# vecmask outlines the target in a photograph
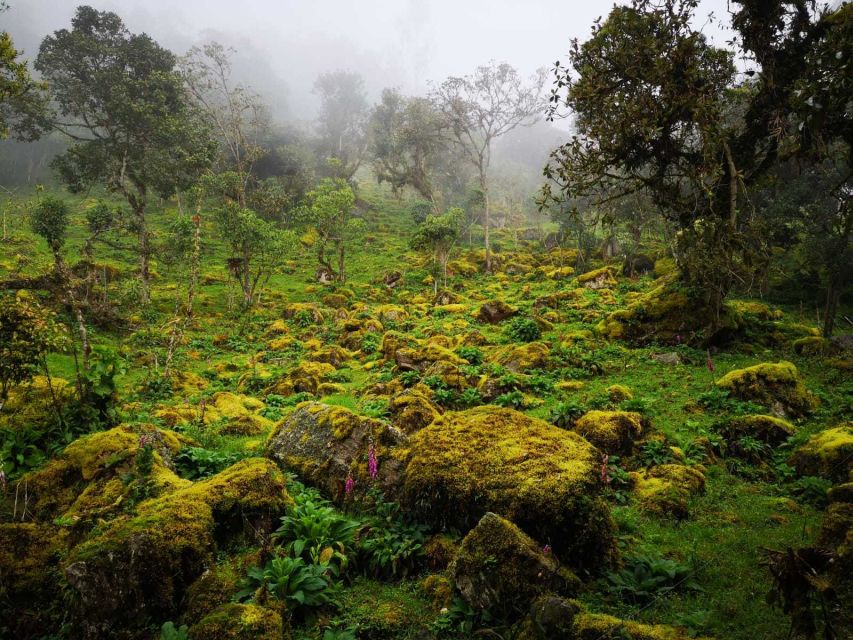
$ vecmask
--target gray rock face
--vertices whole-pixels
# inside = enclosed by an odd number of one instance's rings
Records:
[[[344,408],[316,402],[307,402],[299,405],[295,411],[278,425],[267,446],[267,454],[284,469],[296,472],[303,480],[327,492],[335,501],[342,502],[345,498],[345,487],[348,476],[353,475],[354,491],[361,492],[376,483],[389,497],[398,494],[403,464],[390,455],[390,449],[406,443],[406,434],[383,422],[356,414]],[[371,445],[377,462],[377,478],[372,478],[368,469]]]
[[[496,612],[504,615],[523,614],[528,611],[533,600],[544,593],[572,594],[579,588],[579,580],[569,571],[561,566],[553,554],[543,548],[511,522],[489,511],[484,515],[476,527],[467,534],[450,569],[451,579],[464,599],[474,608]]]
[[[662,364],[673,365],[681,364],[681,360],[679,354],[675,352],[669,352],[667,353],[658,354],[654,354],[650,357],[654,360]]]

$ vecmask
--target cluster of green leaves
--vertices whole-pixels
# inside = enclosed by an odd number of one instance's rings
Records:
[[[526,317],[518,316],[511,319],[506,328],[506,333],[508,337],[517,342],[532,342],[538,340],[541,336],[541,329],[534,319]]]
[[[425,542],[425,527],[407,520],[402,512],[399,503],[386,501],[379,490],[372,489],[366,497],[370,508],[366,511],[365,526],[359,541],[360,550],[364,558],[365,568],[377,577],[394,578],[404,577],[412,572],[418,565],[419,560],[423,554],[423,546]]]
[[[190,480],[195,480],[213,475],[233,464],[240,458],[240,454],[221,452],[200,447],[185,447],[173,458],[180,476]]]
[[[622,569],[607,574],[607,581],[611,592],[620,598],[634,603],[644,605],[661,596],[678,589],[694,591],[702,591],[701,585],[696,581],[694,568],[670,559],[644,554],[639,554],[627,558]]]
[[[579,418],[587,411],[586,407],[576,400],[573,399],[560,402],[551,410],[550,421],[557,426],[566,429],[570,429]]]

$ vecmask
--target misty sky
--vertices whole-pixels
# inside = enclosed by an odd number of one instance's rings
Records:
[[[526,73],[565,58],[570,39],[587,37],[593,19],[606,14],[614,3],[610,0],[120,0],[90,0],[92,6],[117,12],[133,32],[144,31],[179,55],[192,45],[213,39],[236,48],[235,68],[244,80],[269,99],[275,112],[297,118],[309,118],[317,102],[310,89],[318,73],[343,68],[359,71],[364,77],[373,98],[386,86],[395,86],[412,93],[425,92],[429,81],[439,81],[449,75],[462,75],[492,58],[509,62]],[[68,25],[79,0],[10,0],[12,9],[0,18],[0,27],[10,31],[16,44],[30,57],[35,55],[42,36]],[[712,11],[720,18],[727,19],[726,0],[702,0],[699,24],[705,24],[705,16]],[[727,35],[713,23],[705,30],[721,46]]]

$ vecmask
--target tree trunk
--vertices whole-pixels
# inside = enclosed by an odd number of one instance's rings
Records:
[[[484,236],[485,258],[485,263],[486,273],[491,273],[492,269],[491,255],[490,232],[491,221],[490,214],[490,202],[486,177],[485,173],[481,168],[480,177],[480,183],[484,201]]]
[[[338,282],[346,282],[345,263],[345,246],[343,241],[339,240],[338,243]]]
[[[138,228],[139,254],[139,276],[142,287],[141,294],[141,301],[146,304],[149,300],[150,266],[149,267],[151,250],[150,245],[150,233],[147,228],[144,207],[140,206],[135,212]]]
[[[827,286],[827,291],[824,312],[824,318],[822,334],[824,338],[831,338],[834,330],[834,324],[837,308],[841,293],[841,287],[839,282],[837,282],[837,278],[833,275],[829,279]]]

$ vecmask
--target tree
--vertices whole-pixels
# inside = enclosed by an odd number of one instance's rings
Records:
[[[446,150],[447,140],[443,133],[447,123],[442,114],[437,111],[429,99],[420,97],[407,98],[394,89],[384,89],[380,103],[372,111],[370,124],[372,153],[374,170],[379,182],[388,182],[398,194],[404,186],[411,186],[427,201],[435,203],[435,175],[438,170],[441,156]]]
[[[72,28],[57,31],[43,40],[35,65],[49,85],[55,108],[39,123],[42,128],[59,130],[71,139],[72,146],[53,162],[71,191],[80,192],[98,182],[123,195],[132,209],[138,241],[139,267],[143,301],[148,299],[149,261],[152,252],[146,210],[152,191],[164,198],[190,186],[211,163],[217,147],[203,121],[188,103],[174,55],[146,35],[130,33],[116,14],[81,5],[72,20]]]
[[[39,201],[33,211],[31,219],[31,230],[46,241],[54,257],[57,275],[62,272],[62,257],[61,252],[66,239],[69,211],[68,205],[62,200],[51,196],[47,196]]]
[[[62,343],[62,337],[52,315],[23,293],[16,296],[8,295],[0,296],[0,411],[8,398],[8,393],[12,386],[19,384],[32,378],[43,362],[43,358],[48,351],[58,348]]]
[[[439,275],[445,288],[447,283],[447,265],[452,248],[459,239],[465,218],[464,210],[455,207],[450,209],[444,215],[429,215],[419,227],[412,238],[410,245],[417,250],[427,251],[431,253],[433,265],[438,268],[438,273],[434,273],[435,292],[438,292]]]
[[[11,123],[23,115],[27,114],[31,116],[44,108],[44,99],[39,90],[42,86],[33,80],[29,71],[26,61],[20,58],[21,52],[16,49],[9,33],[5,31],[0,31],[0,141],[9,135]],[[0,2],[0,15],[10,7],[4,2]]]
[[[351,188],[343,179],[326,178],[312,191],[307,194],[303,216],[316,232],[318,237],[316,244],[318,261],[324,273],[340,282],[346,282],[345,256],[347,244],[363,229],[363,221],[353,216],[355,197]],[[325,252],[331,244],[337,256],[337,272],[333,267]]]
[[[234,51],[214,42],[198,47],[193,47],[180,62],[181,72],[190,95],[210,127],[216,134],[224,151],[224,166],[220,169],[235,171],[239,177],[242,187],[237,195],[240,205],[245,208],[253,164],[265,153],[259,141],[263,131],[268,125],[268,114],[259,96],[248,88],[234,83],[231,78],[232,68],[229,56]]]
[[[334,170],[334,177],[350,181],[360,166],[368,146],[368,123],[369,111],[363,78],[357,73],[340,70],[322,74],[315,80],[314,91],[320,98],[321,103],[317,131],[319,138],[319,150],[323,158],[335,158],[338,162],[330,165]]]
[[[484,203],[484,223],[486,271],[491,272],[490,217],[489,184],[488,177],[493,140],[520,126],[533,124],[535,116],[542,107],[540,97],[545,77],[544,71],[540,70],[526,85],[515,68],[506,63],[492,63],[478,67],[473,75],[462,77],[450,77],[432,91],[431,98],[435,106],[448,122],[448,134],[453,142],[463,149],[468,160],[476,169]]]
[[[221,236],[231,249],[231,255],[227,262],[229,273],[239,282],[243,295],[243,303],[245,307],[250,307],[256,302],[260,287],[266,284],[277,266],[281,263],[282,256],[287,254],[295,242],[293,232],[283,231],[263,220],[252,210],[240,207],[238,203],[232,202],[216,210],[215,221]]]
[[[769,3],[752,0],[734,3],[732,24],[740,35],[741,45],[759,66],[752,79],[736,86],[732,53],[714,48],[691,26],[696,0],[636,0],[629,6],[615,6],[605,22],[594,26],[589,41],[572,43],[569,68],[557,64],[551,100],[551,117],[565,108],[575,115],[576,136],[552,154],[544,200],[552,199],[557,188],[557,199],[588,198],[593,207],[641,192],[649,196],[662,215],[678,229],[676,254],[683,280],[701,290],[718,323],[724,298],[735,283],[744,282],[766,260],[767,246],[755,223],[757,216],[747,192],[779,159],[790,123],[792,98],[799,79],[808,71],[807,53],[827,27],[823,16],[801,1]]]

